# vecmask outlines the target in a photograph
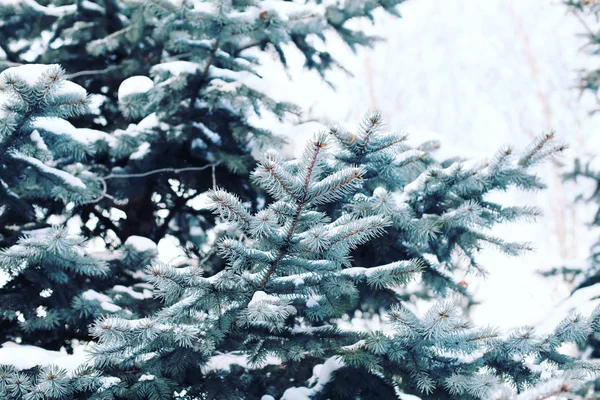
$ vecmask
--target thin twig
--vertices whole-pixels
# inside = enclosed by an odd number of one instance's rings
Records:
[[[212,176],[213,190],[217,191],[216,174],[216,164],[212,164]]]
[[[153,170],[144,173],[134,174],[117,174],[119,175],[110,174],[101,178],[106,180],[113,179],[117,179],[137,178],[144,177],[160,173],[166,172],[177,173],[193,171],[201,171],[210,168],[216,167],[219,163],[209,164],[202,167],[189,167],[177,169],[173,168],[165,168]]]
[[[572,9],[572,13],[577,17],[583,26],[591,36],[595,36],[595,34],[594,32],[589,25],[581,15],[577,9]]]
[[[220,39],[216,39],[216,41],[213,49],[204,69],[202,73],[203,80],[205,79],[209,71],[210,66],[211,66],[215,59],[217,50],[219,49],[220,43]]]
[[[1,60],[0,63],[0,65],[5,66],[8,68],[11,67],[16,67],[24,65],[25,64],[20,63],[3,60]],[[0,47],[1,49],[1,45]]]
[[[96,75],[105,74],[116,70],[121,69],[121,66],[111,66],[101,70],[85,70],[81,71],[71,74],[65,76],[65,79],[72,79],[80,76],[87,75]]]
[[[140,178],[149,176],[160,173],[167,172],[177,174],[182,172],[199,171],[205,170],[212,167],[212,174],[213,188],[216,188],[216,181],[215,172],[216,166],[221,163],[215,163],[213,164],[209,164],[202,167],[190,167],[175,169],[177,168],[163,168],[149,171],[144,173],[132,174],[110,174],[103,177],[99,177],[95,178],[102,184],[102,193],[96,198],[83,204],[92,204],[97,203],[106,197],[116,202],[115,198],[107,193],[107,187],[106,180],[113,179],[121,179]]]

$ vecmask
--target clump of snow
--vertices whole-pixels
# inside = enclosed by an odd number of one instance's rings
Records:
[[[397,395],[400,400],[422,400],[420,397],[413,395],[400,392],[396,392]]]
[[[248,307],[255,306],[262,302],[266,302],[270,303],[279,301],[279,299],[277,296],[269,295],[263,291],[259,291],[255,292],[249,304],[248,303]]]
[[[206,143],[201,139],[199,138],[197,138],[193,140],[191,144],[191,148],[192,150],[197,149],[206,149],[207,147]]]
[[[155,379],[155,376],[151,374],[143,374],[139,379],[138,381],[142,382],[143,381],[151,381]]]
[[[84,8],[90,10],[101,12],[103,14],[106,12],[104,7],[101,6],[95,3],[90,1],[84,0],[81,4],[83,9]]]
[[[22,154],[17,152],[13,152],[12,155],[15,158],[20,159],[26,162],[35,167],[39,170],[44,173],[50,174],[60,178],[67,184],[71,186],[83,189],[87,188],[85,184],[78,178],[66,172],[46,165],[40,161],[32,157],[26,156]]]
[[[122,309],[120,306],[114,304],[109,296],[102,294],[91,289],[81,294],[81,298],[92,301],[98,301],[103,309],[110,312],[116,312]]]
[[[209,371],[220,370],[229,371],[232,365],[238,365],[246,369],[251,369],[249,364],[247,355],[242,354],[222,353],[211,357],[207,363],[202,369],[203,374]],[[281,359],[273,356],[269,355],[264,362],[263,365],[277,365],[281,364]]]
[[[314,370],[316,373],[317,379],[317,383],[313,389],[314,392],[317,393],[331,380],[333,372],[334,372],[344,366],[343,361],[338,357],[332,357],[327,359],[323,365],[319,368]]]
[[[337,355],[326,360],[324,364],[318,364],[313,369],[313,375],[309,380],[309,382],[317,381],[316,383],[312,388],[304,387],[293,387],[286,390],[280,400],[309,400],[321,391],[322,391],[326,384],[330,382],[332,378],[332,374],[337,370],[341,368],[345,365]]]
[[[64,16],[68,14],[74,14],[77,10],[77,4],[72,4],[61,6],[53,6],[55,5],[44,6],[32,0],[2,0],[0,2],[7,6],[17,7],[18,6],[22,7],[25,5],[38,13],[41,13],[49,16],[60,17]]]
[[[306,302],[306,307],[311,308],[319,305],[319,300],[323,297],[319,295],[312,295]]]
[[[200,65],[197,63],[186,61],[172,61],[155,65],[151,68],[150,73],[154,75],[155,74],[164,72],[168,72],[172,75],[189,74],[195,73],[200,69]]]
[[[51,132],[58,135],[63,134],[67,134],[74,138],[76,137],[75,133],[77,129],[69,122],[61,118],[53,117],[40,117],[36,118],[32,125],[36,128]]]
[[[132,288],[123,286],[121,285],[115,285],[112,290],[116,292],[125,293],[134,298],[140,300],[148,299],[153,297],[153,294],[151,290],[145,289],[141,292],[134,291]]]
[[[202,131],[206,136],[212,142],[217,145],[221,145],[221,138],[218,133],[216,133],[201,123],[194,122],[193,125]]]
[[[101,377],[100,379],[102,383],[101,387],[98,390],[98,392],[101,392],[107,389],[120,383],[121,381],[122,380],[116,377]]]
[[[74,348],[74,353],[71,355],[64,351],[51,351],[39,347],[28,345],[22,345],[11,342],[5,342],[0,349],[0,365],[11,365],[20,370],[29,369],[35,367],[36,365],[45,366],[55,365],[70,372],[74,371],[78,367],[86,362],[86,350],[85,346],[81,346]]]
[[[205,373],[209,371],[218,370],[223,370],[227,371],[230,370],[231,365],[239,365],[243,367],[247,367],[247,356],[236,354],[227,353],[223,354],[219,354],[210,358],[210,359],[207,363],[202,369]]]
[[[134,95],[144,94],[151,90],[154,86],[153,81],[149,78],[145,76],[134,76],[124,80],[119,87],[118,92],[118,101],[126,101],[127,97]]]
[[[286,390],[280,400],[311,400],[309,396],[312,396],[313,392],[310,388],[304,387],[293,387]]]
[[[157,113],[151,113],[137,124],[137,129],[142,131],[146,130],[150,130],[160,125],[160,123],[156,114]]]
[[[150,151],[150,143],[146,142],[144,142],[140,144],[138,148],[135,152],[131,154],[129,158],[132,160],[136,160],[144,158]]]
[[[67,80],[65,80],[60,83],[59,94],[66,95],[71,95],[76,96],[82,98],[86,98],[88,92],[84,88],[77,84]]]
[[[0,80],[2,80],[6,77],[10,75],[15,76],[19,79],[23,80],[27,85],[31,87],[35,86],[35,85],[42,74],[52,67],[58,67],[57,63],[53,65],[37,64],[26,64],[20,66],[8,68],[1,73],[0,74]]]
[[[282,277],[276,278],[278,282],[292,282],[296,287],[301,286],[305,284],[305,279],[313,277],[316,274],[312,272],[307,272],[305,273],[295,274]]]
[[[89,104],[88,103],[91,113],[95,115],[100,115],[101,113],[100,107],[101,107],[104,102],[108,99],[108,97],[100,94],[92,94],[88,96]]]
[[[161,129],[166,130],[170,127],[166,124],[160,122],[155,113],[152,113],[143,119],[137,124],[130,124],[126,130],[117,129],[114,134],[116,138],[122,136],[136,137],[142,133],[148,133],[152,131],[152,129],[160,127]]]
[[[195,236],[199,236],[203,235],[205,231],[201,227],[197,226],[191,226],[189,230],[190,235]]]
[[[134,249],[138,252],[142,253],[143,252],[151,252],[157,255],[157,245],[151,240],[145,237],[139,236],[133,236],[129,237],[125,242],[125,246],[128,246]]]
[[[263,395],[260,400],[275,400],[275,398],[273,396],[269,395]]]
[[[33,123],[33,127],[39,129],[59,135],[65,134],[77,141],[84,144],[90,144],[102,139],[111,145],[115,142],[113,137],[106,133],[98,130],[83,128],[76,128],[69,122],[61,118],[53,117],[37,117]]]
[[[248,71],[233,71],[212,66],[209,69],[210,76],[214,79],[211,81],[211,85],[214,89],[225,92],[235,92],[242,84],[253,90],[265,93],[269,91],[265,81],[256,75]]]
[[[38,131],[39,130],[33,130],[31,134],[30,135],[30,139],[35,143],[37,148],[43,151],[47,151],[49,149],[48,148],[44,142]]]

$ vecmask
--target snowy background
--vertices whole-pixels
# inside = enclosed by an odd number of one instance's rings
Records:
[[[598,232],[590,232],[586,225],[593,215],[590,209],[574,202],[576,195],[587,188],[561,182],[560,174],[570,167],[575,156],[587,157],[600,148],[592,143],[593,137],[599,135],[600,120],[588,113],[598,104],[593,96],[580,94],[577,89],[579,68],[594,67],[596,60],[586,55],[583,25],[559,0],[420,0],[404,2],[399,8],[403,16],[401,20],[379,14],[373,27],[364,23],[363,27],[385,39],[373,49],[354,54],[333,36],[330,48],[353,75],[337,71],[327,76],[337,89],[333,91],[317,74],[304,71],[299,67],[286,72],[275,62],[268,63],[261,71],[271,85],[268,92],[276,98],[286,99],[293,92],[293,100],[309,111],[309,119],[332,121],[355,127],[366,110],[376,108],[386,113],[389,130],[409,132],[416,139],[435,136],[443,142],[439,155],[460,154],[466,157],[486,158],[506,143],[523,148],[537,135],[552,130],[571,148],[557,164],[548,164],[540,171],[551,188],[545,192],[528,194],[512,192],[501,194],[504,204],[532,204],[544,209],[545,216],[534,223],[507,225],[495,231],[507,239],[532,242],[537,249],[525,257],[507,258],[490,249],[482,253],[481,262],[491,271],[487,280],[467,276],[466,281],[482,303],[472,311],[476,323],[499,325],[506,329],[545,319],[552,307],[568,295],[570,287],[563,282],[540,277],[536,271],[566,264],[586,265],[590,242]],[[311,122],[286,132],[291,142],[286,151],[291,154],[302,149],[305,140],[322,127],[319,123]]]

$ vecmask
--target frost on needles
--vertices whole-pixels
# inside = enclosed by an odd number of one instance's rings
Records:
[[[140,282],[140,269],[157,255],[147,239],[132,237],[119,249],[108,253],[90,252],[83,237],[71,234],[66,226],[52,226],[51,221],[68,221],[79,207],[92,203],[102,194],[101,181],[86,162],[97,150],[96,142],[109,136],[103,132],[76,128],[65,119],[89,112],[89,102],[85,89],[64,78],[64,71],[57,65],[30,64],[6,69],[0,75],[0,268],[0,364],[16,364],[0,368],[0,398],[19,399],[62,399],[84,396],[100,387],[104,379],[88,365],[74,366],[68,371],[53,363],[59,349],[72,351],[74,347],[91,340],[88,327],[97,316],[108,313],[128,318],[136,317],[152,302],[152,292]],[[23,364],[23,357],[40,356],[25,368],[16,369]]]
[[[271,76],[262,76],[260,69],[265,60],[272,59],[285,68],[304,65],[325,77],[327,71],[345,68],[329,49],[331,38],[340,38],[352,49],[370,46],[378,40],[355,23],[373,19],[376,12],[399,15],[397,7],[403,0],[364,0],[332,1],[310,0],[305,2],[248,0],[243,1],[169,0],[135,1],[109,0],[102,2],[71,0],[60,1],[12,0],[0,2],[1,33],[0,38],[0,66],[30,63],[57,63],[70,73],[70,79],[89,90],[93,103],[93,114],[81,120],[96,133],[110,129],[103,138],[114,143],[104,147],[90,161],[114,177],[106,182],[108,195],[124,201],[118,205],[106,196],[88,213],[80,213],[84,223],[99,219],[101,223],[90,222],[89,234],[110,241],[107,225],[123,242],[131,235],[144,236],[156,242],[172,234],[198,259],[206,256],[199,248],[206,247],[206,236],[215,224],[210,214],[189,206],[188,201],[214,186],[210,168],[215,168],[214,175],[221,185],[255,206],[259,195],[247,179],[261,145],[274,146],[281,143],[280,133],[285,131],[284,125],[298,122],[299,108],[277,96]],[[135,185],[121,175],[140,174],[163,168],[187,171],[178,175],[174,185],[173,174],[154,174],[136,177]],[[128,218],[112,222],[101,212],[111,207],[124,211]],[[221,260],[210,253],[216,273],[222,266]],[[193,173],[201,168],[209,173]]]
[[[45,196],[51,199],[81,203],[94,197],[94,190],[88,190],[88,185],[97,186],[91,173],[86,174],[83,165],[75,162],[83,159],[90,150],[66,132],[58,133],[47,127],[55,121],[59,122],[66,118],[88,113],[88,102],[85,89],[63,78],[64,72],[58,65],[29,65],[9,68],[0,73],[0,150],[2,171],[0,177],[0,194],[12,211],[21,210],[25,213],[32,213],[32,199]]]
[[[399,390],[426,398],[489,399],[491,395],[510,399],[520,392],[527,399],[527,390],[541,379],[540,370],[553,365],[552,377],[564,374],[576,379],[596,373],[597,364],[572,358],[559,351],[562,343],[579,343],[597,329],[598,310],[590,317],[568,316],[552,334],[539,336],[528,327],[504,335],[492,328],[473,327],[457,305],[447,300],[436,303],[422,316],[401,298],[402,288],[429,268],[423,259],[434,260],[437,256],[423,253],[437,242],[451,244],[448,232],[456,236],[456,229],[470,239],[452,244],[474,254],[486,241],[511,250],[516,247],[480,233],[495,223],[531,213],[530,209],[513,209],[480,200],[484,192],[516,185],[529,189],[543,185],[527,169],[563,147],[553,144],[552,135],[542,135],[525,153],[515,156],[505,148],[489,163],[470,166],[465,163],[436,164],[426,151],[408,147],[403,136],[379,132],[379,115],[368,117],[359,133],[352,134],[336,129],[315,136],[298,160],[285,160],[276,152],[267,152],[251,176],[274,200],[254,214],[233,194],[217,189],[209,193],[213,210],[238,229],[238,234],[219,243],[220,254],[227,260],[227,268],[207,278],[198,267],[175,268],[157,262],[148,268],[158,296],[166,302],[163,310],[138,320],[104,316],[92,328],[99,341],[92,350],[96,366],[120,378],[121,382],[103,391],[127,399],[151,392],[159,399],[173,392],[184,393],[183,398],[260,398],[264,395],[282,399],[359,398],[394,398]],[[373,292],[399,293],[392,305],[376,311],[388,314],[381,330],[365,333],[341,328],[342,317],[361,307],[361,284]],[[396,231],[402,232],[403,242],[422,252],[382,264],[356,266],[352,255],[361,248],[382,239]],[[290,379],[302,384],[317,363],[330,372],[316,376],[307,386],[291,386]],[[435,265],[449,278],[439,281],[452,288],[452,267],[442,262]],[[406,160],[426,162],[428,167],[415,169]],[[439,210],[422,211],[437,198]],[[376,167],[385,160],[393,163],[390,169]]]

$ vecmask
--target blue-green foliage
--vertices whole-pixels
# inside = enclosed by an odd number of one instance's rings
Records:
[[[1,341],[42,346],[19,357],[21,349],[17,347],[2,349],[12,361],[22,357],[40,357],[40,359],[27,361],[43,363],[30,370],[20,371],[9,365],[1,366],[8,361],[0,357],[0,398],[15,399],[57,399],[88,398],[90,392],[96,392],[104,383],[98,371],[84,364],[70,372],[46,363],[51,362],[44,354],[48,349],[58,350],[62,348],[72,351],[74,347],[91,340],[88,327],[95,319],[105,314],[116,315],[126,318],[138,318],[156,307],[147,283],[140,282],[140,269],[155,258],[157,252],[138,238],[131,238],[122,249],[111,254],[90,253],[84,248],[85,240],[81,237],[69,235],[66,229],[55,227],[26,232],[17,244],[0,251],[0,270],[7,278],[0,288],[0,321]]]
[[[64,330],[69,326],[76,330],[85,329],[85,321],[81,323],[71,309],[70,299],[80,288],[80,281],[85,277],[106,277],[109,271],[107,263],[92,258],[83,251],[83,238],[68,237],[65,229],[53,229],[49,228],[34,232],[21,238],[17,244],[0,252],[0,270],[8,275],[8,281],[0,290],[2,324],[3,328],[3,339],[17,340],[27,342],[37,342],[40,335],[59,337],[65,334]],[[13,290],[26,285],[26,291]],[[12,323],[20,328],[11,327]],[[39,313],[41,307],[44,313]]]
[[[374,182],[385,182],[374,167],[383,158],[402,166],[402,160],[427,157],[403,143],[401,148],[387,150],[403,142],[403,136],[384,134],[373,130],[374,116],[358,134],[342,136],[339,129],[316,135],[298,160],[285,160],[276,152],[267,152],[253,173],[252,179],[275,199],[260,211],[252,213],[235,195],[219,189],[210,192],[211,207],[225,220],[239,228],[239,237],[221,240],[220,253],[228,261],[225,270],[206,278],[198,267],[175,268],[158,263],[149,268],[157,293],[166,303],[158,313],[139,320],[126,320],[112,315],[101,318],[93,328],[99,340],[93,351],[96,365],[119,376],[121,383],[104,391],[126,398],[138,396],[150,386],[167,391],[185,391],[187,398],[259,398],[265,393],[286,399],[301,390],[323,398],[346,392],[341,398],[370,398],[370,394],[399,389],[432,398],[485,399],[501,390],[522,390],[539,379],[539,373],[527,363],[551,362],[561,370],[595,373],[596,365],[567,357],[557,350],[564,342],[580,342],[596,329],[595,318],[567,318],[552,335],[537,337],[529,327],[504,337],[492,328],[476,328],[460,314],[460,307],[446,301],[435,305],[422,317],[398,296],[389,311],[389,323],[384,330],[370,333],[342,330],[338,319],[360,307],[360,285],[366,285],[372,293],[398,289],[427,269],[421,257],[398,259],[382,265],[355,266],[352,255],[361,247],[387,236],[402,226],[406,242],[424,250],[432,237],[421,232],[420,218],[432,218],[440,228],[434,232],[437,239],[447,234],[444,228],[469,227],[468,234],[514,215],[529,215],[528,210],[503,211],[502,207],[461,196],[516,184],[528,188],[542,186],[538,179],[524,171],[541,155],[561,150],[550,144],[552,135],[542,137],[511,163],[506,150],[489,165],[472,169],[454,164],[442,168],[430,161],[426,171],[409,171],[413,175],[411,189],[392,180],[389,192]],[[310,388],[289,388],[289,378],[297,379],[316,363],[340,356],[334,375],[341,377]],[[448,208],[425,216],[412,213],[418,202],[425,205],[432,196],[449,203]],[[215,363],[222,357],[243,357],[227,367],[236,373],[221,370]],[[349,160],[354,149],[356,154],[369,153],[363,160]],[[475,236],[468,249],[474,250],[482,236]],[[276,373],[273,364],[286,366]],[[467,186],[469,178],[481,185]],[[141,377],[152,374],[152,382]],[[371,182],[376,188],[368,195]]]
[[[329,52],[314,42],[326,42],[325,32],[336,30],[351,48],[372,44],[373,38],[347,26],[350,19],[372,16],[372,12],[380,8],[396,14],[395,6],[402,1],[354,1],[343,4],[308,2],[304,4],[283,1],[267,2],[250,1],[238,3],[185,1],[178,3],[162,0],[144,3],[137,11],[135,22],[112,36],[90,42],[87,49],[93,53],[124,46],[131,32],[151,31],[150,37],[162,47],[163,54],[146,73],[154,78],[155,88],[146,94],[120,97],[119,106],[126,116],[137,117],[155,113],[162,126],[135,138],[124,149],[124,154],[130,155],[140,142],[148,141],[153,145],[141,160],[130,160],[124,171],[143,171],[149,164],[154,167],[185,168],[217,164],[215,174],[182,174],[177,177],[179,195],[167,192],[163,197],[173,199],[167,203],[171,212],[168,220],[159,222],[163,225],[152,232],[134,232],[159,240],[159,236],[171,231],[168,221],[176,221],[177,237],[204,259],[198,248],[206,237],[189,235],[190,227],[201,227],[206,231],[211,229],[214,221],[209,216],[196,213],[184,205],[187,196],[214,186],[213,178],[228,190],[236,189],[241,198],[256,207],[256,188],[244,179],[255,164],[251,151],[265,144],[275,146],[279,141],[265,125],[253,123],[256,117],[290,121],[299,111],[293,104],[277,101],[268,95],[265,84],[269,80],[257,73],[263,55],[255,51],[274,50],[283,64],[287,65],[285,46],[294,46],[304,53],[307,67],[315,69],[321,74],[337,64]],[[150,193],[141,194],[115,180],[111,186],[123,196],[136,201],[135,206],[125,206],[124,210],[129,214],[131,208],[153,209]],[[153,191],[163,194],[165,184],[149,182]],[[215,272],[222,268],[215,257],[211,257]]]
[[[30,232],[22,237],[15,246],[0,251],[0,271],[9,276],[0,289],[0,326],[2,341],[40,344],[51,349],[70,348],[77,340],[88,339],[87,326],[102,308],[96,299],[83,299],[77,307],[75,295],[81,295],[90,280],[104,280],[110,271],[109,264],[91,257],[85,252],[83,238],[66,235],[66,229],[48,228]],[[1,365],[8,361],[0,357],[0,398],[7,399],[70,399],[77,393],[86,393],[100,386],[99,372],[84,364],[71,373],[56,366],[43,366],[24,371],[18,371],[11,365]],[[4,354],[15,360],[20,357],[17,349],[7,348]],[[25,356],[34,357],[40,353],[28,352]],[[14,355],[6,352],[15,351]]]
[[[57,65],[29,65],[10,68],[0,73],[0,196],[5,207],[3,215],[10,210],[15,215],[3,218],[9,220],[23,218],[23,214],[33,214],[33,204],[42,200],[55,200],[80,203],[93,199],[97,185],[92,174],[85,173],[85,167],[75,162],[84,159],[89,150],[66,132],[59,134],[47,131],[45,127],[57,120],[83,114],[88,112],[87,98],[85,90],[79,86],[63,79],[64,71]]]
[[[365,171],[359,167],[350,167],[338,170],[335,174],[326,174],[328,145],[325,135],[319,135],[307,148],[303,162],[283,161],[274,153],[268,153],[253,174],[254,181],[279,200],[253,216],[237,197],[221,190],[213,191],[210,196],[214,208],[224,218],[237,224],[248,240],[226,239],[220,243],[221,254],[229,261],[227,269],[209,278],[203,278],[196,267],[178,269],[158,264],[150,269],[159,295],[165,299],[167,306],[155,315],[140,321],[127,321],[112,317],[103,318],[96,324],[95,331],[100,341],[94,351],[96,363],[101,366],[125,365],[134,366],[143,365],[145,371],[157,376],[153,381],[185,388],[187,375],[205,365],[217,349],[230,352],[248,349],[248,363],[259,366],[270,353],[294,364],[299,363],[307,356],[306,349],[313,349],[313,355],[330,353],[343,344],[349,344],[356,334],[343,334],[334,326],[321,322],[334,316],[339,316],[357,300],[353,282],[364,280],[375,287],[404,283],[420,269],[419,263],[401,262],[379,267],[368,271],[364,268],[341,270],[342,265],[349,265],[349,253],[353,248],[382,233],[389,222],[381,216],[357,217],[346,215],[333,220],[316,207],[321,204],[331,203],[356,190],[360,185]],[[190,393],[243,393],[244,387],[234,385],[229,387],[216,383],[192,387]],[[312,323],[318,323],[319,343],[313,340]],[[161,357],[149,357],[148,352],[161,352]],[[281,336],[293,339],[282,343]],[[281,293],[281,297],[265,293]]]
[[[503,191],[512,186],[525,190],[538,190],[546,187],[530,169],[565,147],[560,144],[553,144],[553,134],[542,135],[523,154],[515,154],[511,147],[502,148],[489,161],[463,162],[459,159],[436,161],[430,152],[438,144],[429,142],[417,148],[410,148],[407,144],[408,135],[382,133],[382,116],[376,113],[366,117],[357,133],[351,133],[339,128],[330,130],[337,148],[333,169],[351,165],[362,165],[366,170],[362,192],[353,196],[348,206],[356,216],[384,215],[391,221],[387,236],[370,243],[355,255],[355,262],[387,263],[401,259],[417,259],[424,266],[423,277],[425,284],[436,292],[443,294],[449,289],[466,293],[465,287],[461,285],[458,271],[486,274],[485,268],[477,263],[476,253],[482,246],[492,246],[509,255],[518,255],[529,248],[529,244],[509,242],[490,234],[489,230],[496,224],[536,218],[540,212],[534,207],[507,207],[488,200],[486,196],[493,191]]]
[[[90,253],[86,251],[84,238],[68,234],[65,228],[54,227],[25,232],[16,245],[0,250],[0,271],[4,274],[0,295],[0,325],[2,329],[2,339],[26,343],[45,344],[46,348],[58,349],[62,346],[71,346],[73,339],[89,339],[87,326],[96,317],[107,312],[130,318],[144,311],[144,306],[138,301],[153,298],[148,285],[140,282],[140,269],[154,260],[156,252],[142,252],[127,245],[109,256],[101,253]],[[119,271],[119,276],[107,279],[114,271]]]
[[[268,95],[269,76],[261,77],[258,71],[267,53],[276,54],[285,66],[290,48],[296,48],[304,55],[305,65],[325,76],[326,71],[339,65],[327,48],[327,33],[337,33],[352,49],[373,44],[376,39],[351,26],[353,20],[373,19],[373,13],[382,10],[397,15],[396,7],[403,0],[330,2],[310,1],[303,3],[284,1],[156,1],[128,2],[112,0],[99,4],[86,1],[46,1],[38,3],[28,0],[0,4],[0,15],[5,16],[0,42],[7,55],[6,64],[30,62],[59,63],[70,72],[73,80],[87,88],[101,104],[95,114],[84,119],[85,127],[114,133],[88,162],[98,174],[107,176],[107,196],[81,214],[84,223],[99,219],[101,223],[91,223],[85,234],[111,240],[111,229],[122,242],[132,235],[145,236],[157,242],[168,234],[174,235],[193,257],[203,258],[207,255],[201,249],[215,222],[212,217],[189,206],[188,201],[213,186],[215,180],[227,190],[236,190],[241,198],[256,207],[257,192],[246,179],[255,162],[252,152],[265,143],[272,147],[280,141],[265,122],[256,123],[257,117],[294,123],[300,111],[292,104],[276,100]],[[155,88],[141,92],[121,92],[119,83],[132,76],[151,77]],[[110,222],[101,212],[108,207],[118,208],[127,214],[128,218]],[[49,43],[41,52],[33,52],[28,45],[17,46],[24,39]],[[126,174],[140,174],[164,168],[172,172],[125,178]],[[217,271],[223,266],[217,257],[212,256],[213,270]],[[174,176],[172,169],[187,171]],[[194,168],[206,168],[204,173],[194,172]]]
[[[427,398],[487,399],[492,397],[509,398],[539,381],[541,364],[554,366],[557,372],[542,387],[558,393],[563,382],[583,382],[598,369],[596,364],[565,356],[558,348],[566,342],[581,344],[598,332],[598,310],[588,318],[577,315],[566,318],[551,335],[536,336],[530,327],[503,336],[495,329],[474,327],[451,302],[436,303],[422,316],[411,307],[412,295],[437,297],[458,292],[468,295],[462,276],[469,272],[486,274],[476,255],[481,246],[492,245],[513,256],[529,248],[491,235],[495,224],[536,217],[539,211],[528,207],[506,207],[488,200],[487,193],[513,186],[530,191],[545,187],[530,168],[563,149],[550,134],[542,136],[520,155],[505,147],[488,162],[475,164],[456,159],[437,161],[432,155],[436,142],[410,148],[406,136],[381,132],[381,116],[369,115],[355,134],[339,128],[317,135],[298,160],[284,160],[277,151],[267,152],[247,181],[261,145],[278,146],[271,131],[252,122],[258,117],[288,122],[298,109],[268,96],[258,73],[262,52],[273,50],[285,66],[287,45],[302,51],[307,66],[323,74],[337,63],[323,45],[328,31],[335,31],[352,49],[375,41],[348,23],[380,9],[396,14],[397,1],[218,1],[64,2],[26,0],[0,3],[0,46],[6,55],[5,66],[27,61],[64,63],[74,80],[104,99],[96,116],[76,121],[91,129],[76,129],[64,119],[88,112],[83,88],[64,81],[59,67],[28,66],[2,71],[0,83],[0,222],[2,250],[0,264],[11,280],[0,290],[0,338],[70,351],[75,339],[90,340],[87,324],[95,318],[94,369],[83,367],[71,374],[49,366],[21,372],[0,366],[0,397],[19,399],[259,399],[266,394],[286,399],[363,399],[394,398],[398,389]],[[49,216],[64,217],[80,216],[84,234],[103,238],[114,254],[90,257],[81,247],[83,240],[66,235],[66,230],[35,231],[17,241],[26,230],[46,226]],[[200,265],[169,266],[155,262],[144,274],[139,271],[157,255],[138,234],[157,240],[172,233]],[[381,329],[366,333],[346,329],[358,309],[385,317]],[[209,193],[216,219],[188,202],[215,185],[223,186]],[[215,249],[200,249],[225,232],[231,234]],[[148,278],[164,307],[157,309],[144,277]],[[316,364],[326,371],[301,388]],[[121,82],[131,76],[144,85],[127,89]],[[31,51],[39,40],[49,45],[39,54]],[[127,219],[113,219],[115,208],[125,212]],[[230,224],[227,230],[214,226],[219,219]],[[536,398],[539,385],[523,394]],[[25,46],[14,45],[24,37],[33,41]]]
[[[0,222],[0,270],[2,274],[0,292],[0,341],[39,345],[49,349],[71,348],[77,341],[90,339],[88,326],[96,316],[109,312],[127,317],[136,316],[145,309],[137,303],[142,298],[151,297],[147,288],[136,292],[131,288],[140,278],[133,275],[151,260],[141,252],[125,248],[122,256],[114,254],[105,260],[90,256],[84,249],[85,238],[68,235],[66,228],[49,228],[51,218],[67,219],[74,208],[95,201],[101,194],[101,182],[83,163],[96,152],[94,139],[107,136],[102,132],[76,128],[64,119],[89,113],[87,94],[82,87],[64,79],[64,71],[57,65],[31,65],[8,68],[0,74]],[[21,399],[20,390],[27,394],[23,398],[66,398],[73,392],[87,391],[86,377],[98,375],[86,367],[69,376],[53,367],[41,367],[31,374],[2,375],[10,381],[5,392],[0,390],[0,397]],[[117,270],[122,273],[111,281],[106,278]]]
[[[19,371],[11,366],[4,366],[0,365],[0,393],[3,399],[21,399],[34,400],[57,399],[84,399],[88,392],[98,390],[101,386],[101,381],[98,373],[89,366],[82,366],[76,369],[73,374],[68,374],[66,370],[53,366],[37,368],[32,371]]]
[[[101,194],[101,182],[85,163],[97,150],[94,142],[107,136],[104,132],[76,128],[65,120],[89,112],[87,93],[82,87],[64,79],[64,71],[57,65],[30,64],[6,69],[0,75],[0,270],[0,343],[13,342],[42,346],[47,349],[71,349],[77,342],[90,340],[88,325],[99,315],[109,312],[128,317],[135,317],[147,307],[139,301],[151,297],[147,288],[134,288],[141,278],[135,275],[150,260],[139,251],[124,249],[122,258],[117,252],[106,259],[90,256],[84,249],[85,238],[69,235],[65,227],[50,228],[52,218],[64,221],[73,216],[73,209],[95,201]],[[34,371],[5,375],[8,392],[0,391],[1,398],[66,398],[72,393],[89,391],[84,381],[98,374],[86,367],[69,375],[52,367],[39,367]],[[116,271],[122,273],[111,281],[106,279]],[[21,397],[20,390],[28,394]]]

